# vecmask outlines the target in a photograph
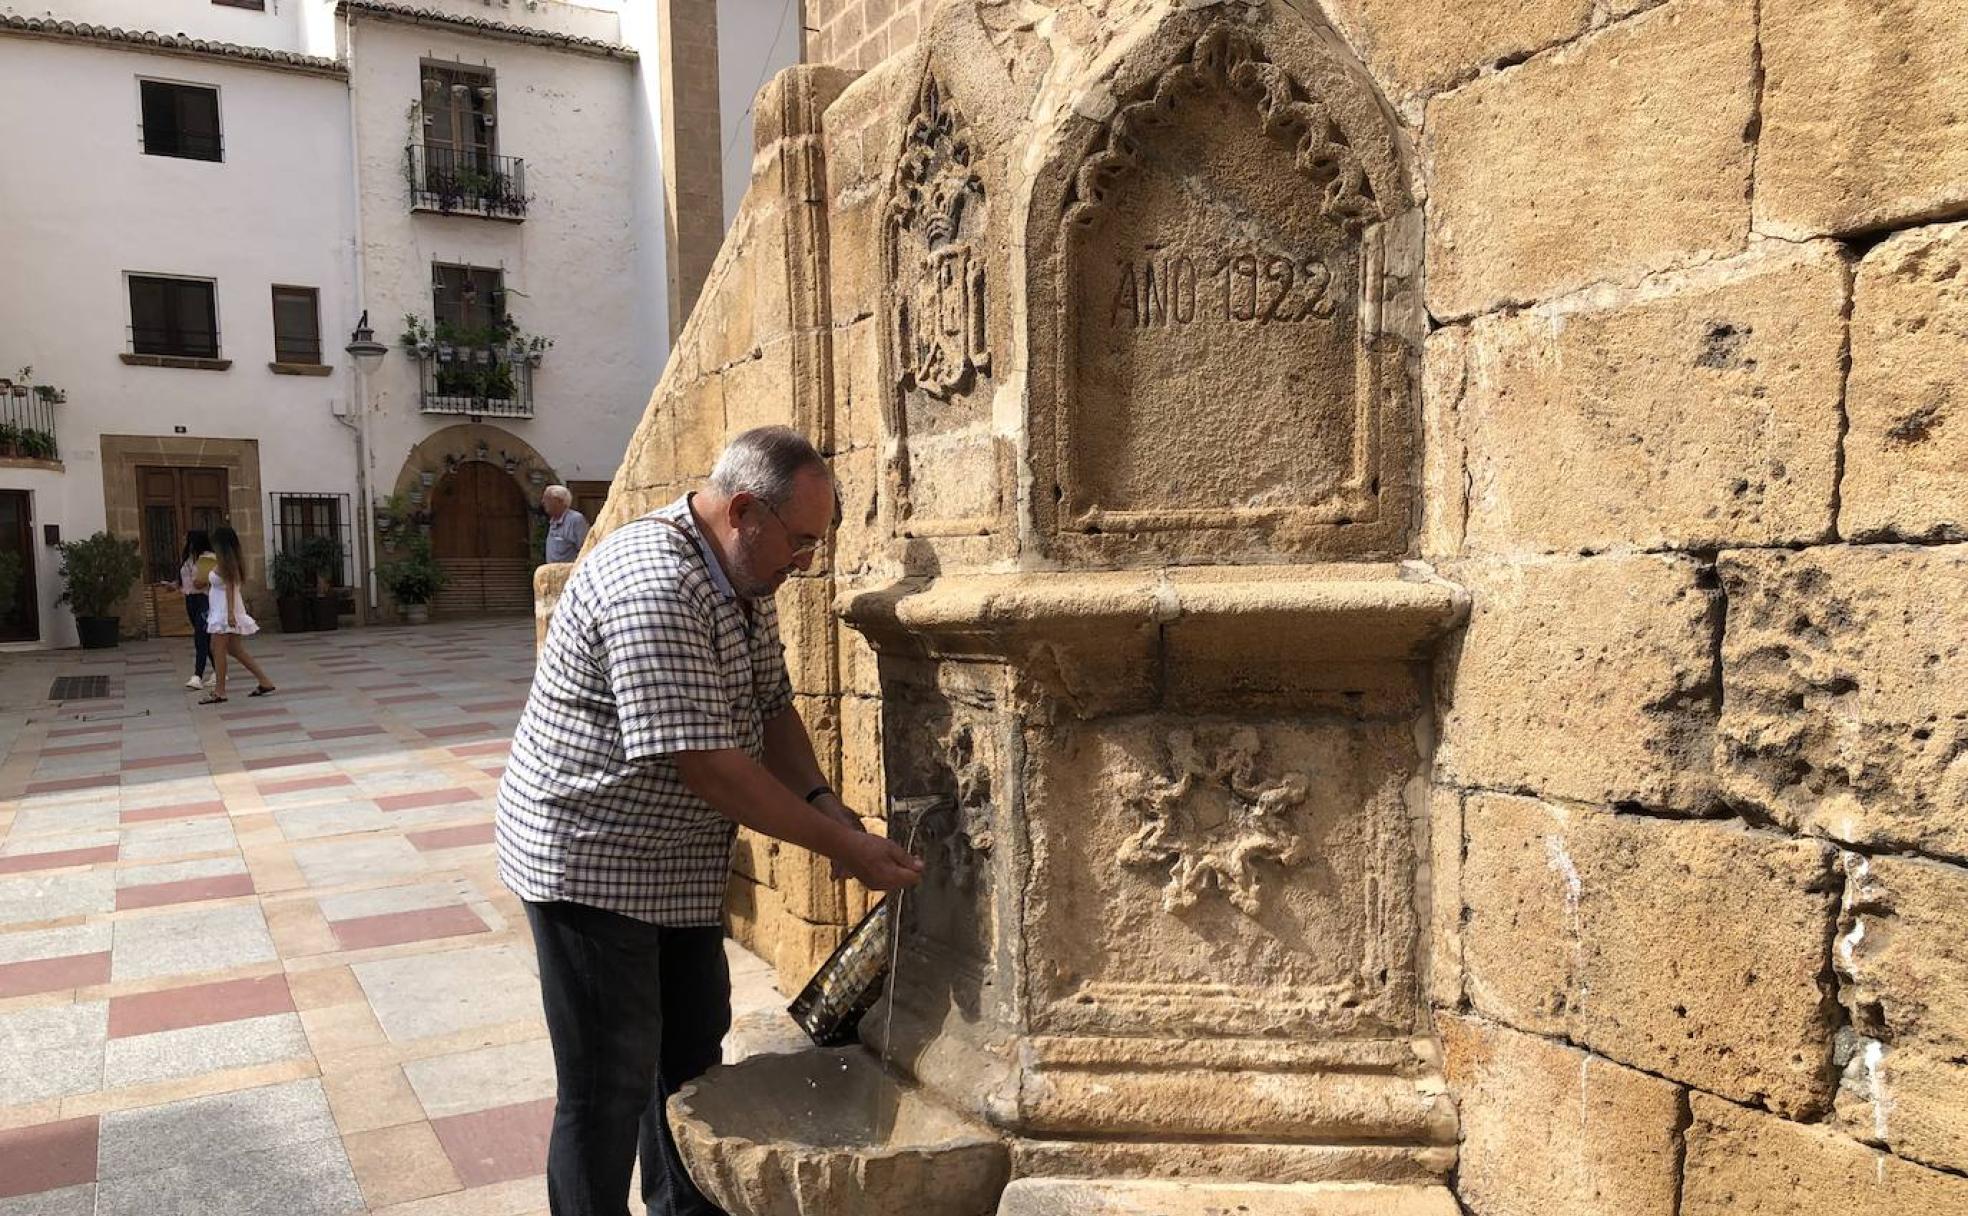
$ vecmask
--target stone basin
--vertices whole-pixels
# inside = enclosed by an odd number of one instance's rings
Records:
[[[1009,1179],[1009,1151],[997,1135],[888,1075],[864,1047],[853,1047],[754,1057],[734,1065],[716,1067],[672,1097],[668,1107],[680,1154],[697,1185],[731,1216],[991,1216]]]

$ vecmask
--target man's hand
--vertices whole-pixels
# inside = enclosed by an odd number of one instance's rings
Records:
[[[883,837],[860,831],[847,839],[844,848],[832,859],[870,890],[885,892],[915,886],[920,882],[923,863],[900,846]]]

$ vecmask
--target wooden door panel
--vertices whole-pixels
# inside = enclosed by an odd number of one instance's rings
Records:
[[[441,616],[527,610],[531,603],[530,518],[525,497],[511,476],[495,465],[473,461],[458,465],[436,485],[432,498],[432,551],[450,578],[432,605]]]
[[[29,493],[25,491],[0,491],[0,552],[15,554],[20,562],[19,583],[12,603],[0,603],[0,641],[33,641],[39,639],[38,598]]]
[[[185,531],[198,527],[209,532],[226,523],[229,517],[228,478],[224,468],[141,467],[137,470],[140,500],[140,543],[148,581],[175,581]]]

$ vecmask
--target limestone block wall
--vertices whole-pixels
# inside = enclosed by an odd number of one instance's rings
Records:
[[[807,33],[804,62],[861,70],[871,68],[890,56],[900,54],[917,45],[924,21],[933,5],[922,0],[808,0],[805,8]]]
[[[1968,214],[1968,150],[1945,116],[1968,96],[1968,24],[1941,0],[1677,0],[1657,5],[1355,2],[1344,22],[1417,134],[1427,192],[1427,503],[1421,554],[1474,595],[1471,624],[1440,678],[1434,833],[1435,1006],[1464,1131],[1457,1190],[1470,1212],[1644,1216],[1968,1211],[1968,981],[1958,927],[1968,907],[1968,416],[1957,389],[1968,327]]]
[[[1417,556],[1473,596],[1468,627],[1437,666],[1428,871],[1429,995],[1463,1132],[1457,1192],[1475,1216],[1773,1216],[1968,1211],[1968,800],[1968,401],[1959,387],[1968,331],[1968,150],[1955,117],[1968,105],[1968,29],[1954,0],[1332,0],[1325,10],[1406,128],[1424,198],[1426,339]],[[847,502],[827,564],[780,597],[800,702],[849,801],[874,816],[883,804],[878,683],[870,656],[829,614],[835,592],[882,570],[879,204],[918,79],[909,69],[919,11],[855,0],[809,8],[813,61],[874,69],[843,95],[851,73],[809,66],[779,79],[761,99],[754,183],[623,466],[596,536],[701,477],[726,434],[769,420],[805,426],[832,458]],[[800,852],[745,838],[731,907],[733,929],[796,986],[866,904]]]

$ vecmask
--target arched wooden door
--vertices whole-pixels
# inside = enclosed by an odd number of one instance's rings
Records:
[[[517,483],[497,466],[470,460],[457,466],[437,483],[431,500],[433,553],[448,575],[447,583],[432,603],[437,614],[451,616],[532,611],[530,527],[529,507]]]

